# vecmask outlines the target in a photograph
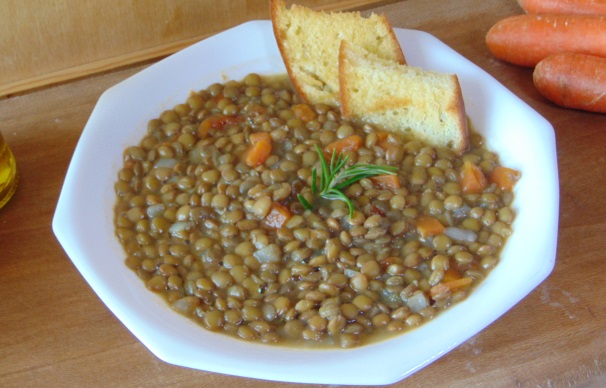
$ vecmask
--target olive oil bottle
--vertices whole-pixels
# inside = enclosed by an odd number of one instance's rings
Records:
[[[19,178],[15,159],[10,149],[4,140],[0,132],[0,209],[5,205],[15,192]]]

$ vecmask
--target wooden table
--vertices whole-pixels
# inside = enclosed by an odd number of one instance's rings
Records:
[[[22,177],[18,192],[0,214],[0,386],[170,386],[281,387],[290,385],[212,374],[169,365],[156,358],[116,319],[90,289],[59,245],[51,230],[51,221],[64,177],[79,136],[97,99],[105,89],[142,69],[142,65],[0,100],[0,129],[15,153]],[[557,263],[551,276],[525,299],[488,328],[437,361],[395,386],[505,387],[602,386],[606,385],[606,213],[604,190],[606,186],[606,116],[558,108],[542,99],[532,85],[531,70],[508,65],[492,58],[484,43],[485,33],[498,19],[522,12],[514,0],[409,0],[373,9],[387,14],[395,26],[424,30],[433,34],[494,76],[549,120],[554,126],[557,138],[561,188],[561,209]]]

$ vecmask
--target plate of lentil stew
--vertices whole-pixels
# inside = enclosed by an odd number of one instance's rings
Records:
[[[369,127],[343,121],[335,108],[303,105],[290,88],[268,21],[249,22],[205,40],[150,67],[103,93],[73,154],[52,226],[67,254],[102,301],[149,350],[166,362],[213,372],[280,381],[333,384],[388,384],[403,379],[478,333],[531,292],[551,272],[555,260],[559,198],[554,134],[550,124],[486,73],[429,34],[413,30],[395,29],[410,65],[458,75],[474,132],[470,151],[460,156]],[[464,193],[459,174],[466,162],[479,166],[488,178],[480,193]],[[337,187],[340,194],[325,195],[332,172],[352,170],[362,165],[360,180]],[[514,189],[502,189],[489,177],[496,166],[510,168],[522,174]],[[315,176],[319,187],[309,184]]]

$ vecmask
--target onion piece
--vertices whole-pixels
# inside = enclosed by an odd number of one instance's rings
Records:
[[[270,244],[260,249],[253,253],[253,256],[262,263],[265,262],[279,262],[281,258],[281,252],[279,247],[275,244]]]
[[[473,231],[456,227],[448,227],[444,230],[444,234],[454,240],[464,242],[473,242],[477,241],[478,235]]]
[[[469,214],[470,210],[470,208],[468,205],[464,205],[460,207],[453,210],[452,213],[456,218],[460,218],[465,217]]]
[[[407,299],[406,303],[412,312],[416,313],[429,306],[429,299],[424,293],[419,291],[414,294]]]

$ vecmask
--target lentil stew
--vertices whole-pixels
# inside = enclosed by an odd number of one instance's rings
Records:
[[[352,347],[416,327],[467,296],[499,261],[499,254],[512,230],[514,215],[512,187],[520,174],[499,164],[498,156],[485,148],[482,137],[472,133],[470,150],[460,157],[448,149],[431,148],[418,141],[341,119],[338,110],[325,105],[310,106],[301,102],[286,77],[262,77],[252,73],[240,81],[229,81],[192,93],[185,102],[149,121],[147,134],[138,145],[126,148],[115,186],[117,199],[114,216],[117,237],[126,251],[125,263],[140,277],[148,289],[162,295],[174,310],[200,323],[206,329],[223,332],[243,339],[268,343]],[[396,174],[367,177],[341,189],[354,206],[352,214],[345,201],[324,199],[312,193],[312,176],[320,181],[321,157],[328,159],[333,152],[347,159],[347,165],[365,164],[398,168]]]

